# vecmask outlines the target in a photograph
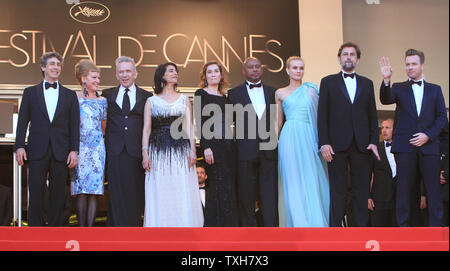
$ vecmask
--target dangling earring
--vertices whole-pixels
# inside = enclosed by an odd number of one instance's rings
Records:
[[[86,82],[83,82],[83,93],[85,97],[88,97],[88,92],[86,88]]]

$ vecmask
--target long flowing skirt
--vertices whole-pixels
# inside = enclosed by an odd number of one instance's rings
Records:
[[[278,148],[279,156],[279,178],[281,187],[283,192],[284,202],[280,202],[282,214],[279,216],[285,221],[280,221],[280,225],[285,225],[288,227],[329,227],[329,184],[326,163],[321,156],[318,150],[312,124],[298,120],[288,120],[284,125],[280,136]]]

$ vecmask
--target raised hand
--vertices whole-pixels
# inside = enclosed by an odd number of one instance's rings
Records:
[[[389,59],[386,57],[382,57],[380,61],[379,62],[381,73],[385,82],[388,81],[390,81],[392,74],[392,70]]]

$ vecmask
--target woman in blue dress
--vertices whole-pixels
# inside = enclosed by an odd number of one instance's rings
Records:
[[[104,194],[105,145],[103,135],[106,125],[107,103],[105,98],[99,96],[97,92],[100,82],[100,70],[92,61],[86,60],[81,60],[75,67],[75,75],[82,87],[81,91],[77,93],[80,109],[80,141],[78,161],[78,165],[71,170],[71,190],[72,196],[76,196],[76,209],[78,221],[80,226],[93,226],[97,208],[97,197]]]
[[[278,89],[274,95],[278,106],[278,122],[279,142],[278,146],[279,162],[279,173],[280,187],[283,194],[279,196],[282,201],[284,195],[284,202],[280,202],[280,224],[289,227],[329,227],[329,183],[326,163],[319,153],[318,144],[317,119],[318,96],[319,92],[317,85],[308,82],[302,83],[304,72],[304,63],[300,57],[290,57],[286,64],[286,70],[291,80],[287,87]]]

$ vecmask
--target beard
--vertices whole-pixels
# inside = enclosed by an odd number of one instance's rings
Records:
[[[350,63],[344,62],[346,63],[341,64],[342,68],[345,72],[350,72],[354,70],[356,66],[354,63]]]

